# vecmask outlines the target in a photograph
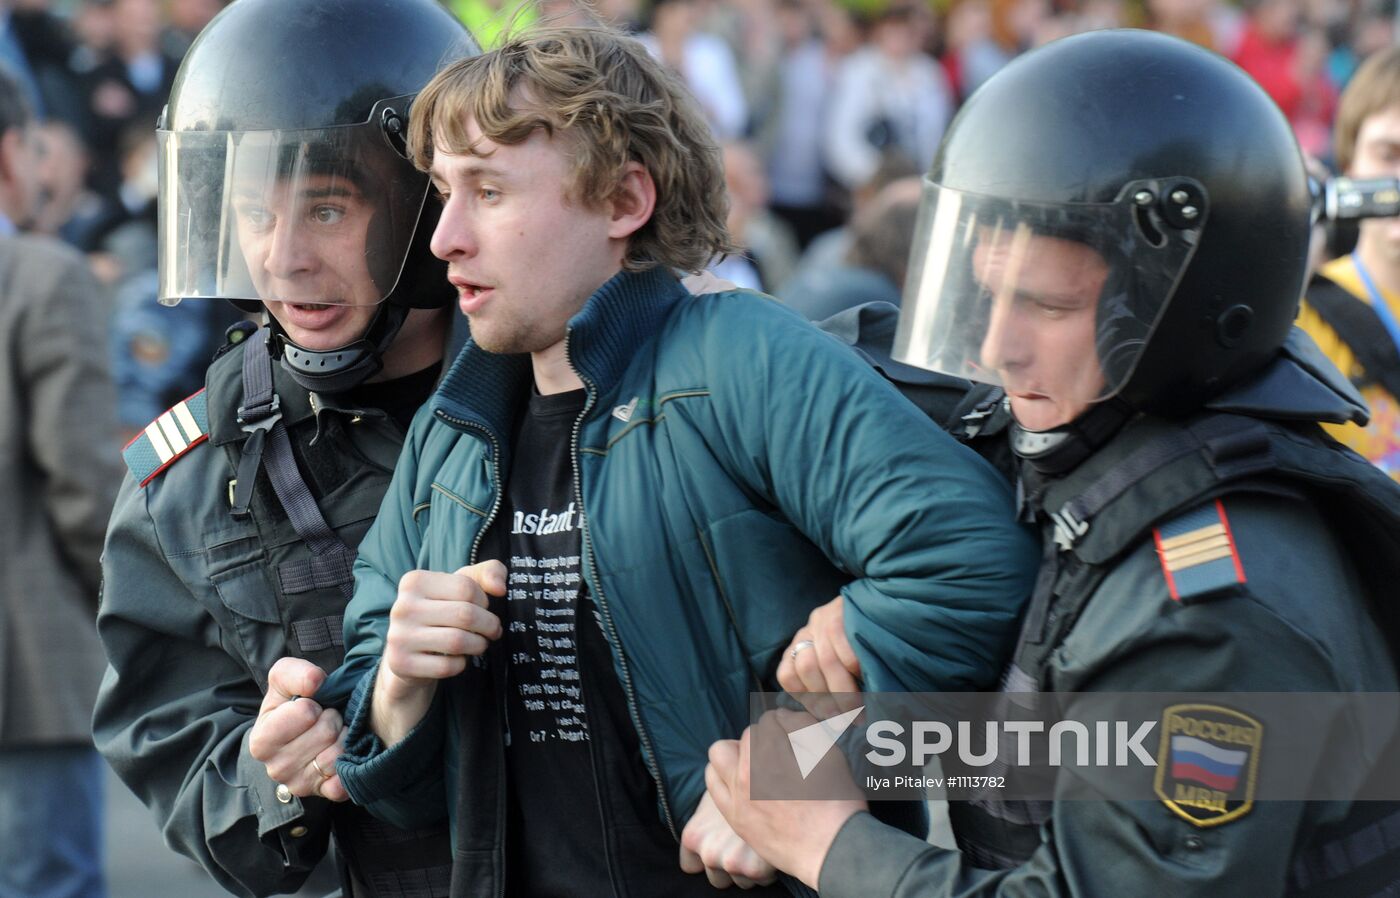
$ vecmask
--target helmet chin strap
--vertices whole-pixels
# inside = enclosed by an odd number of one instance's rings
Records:
[[[1010,441],[1013,453],[1030,464],[1038,473],[1051,476],[1064,474],[1074,469],[1113,437],[1133,414],[1133,410],[1119,398],[1113,398],[1095,404],[1086,412],[1067,424],[1045,431],[1028,431],[1012,420]]]
[[[406,307],[384,301],[380,306],[363,335],[358,339],[341,347],[328,350],[310,350],[293,342],[274,317],[269,315],[269,325],[273,338],[274,355],[296,383],[313,392],[324,394],[342,393],[359,385],[379,372],[383,366],[382,357],[397,335],[409,312]]]

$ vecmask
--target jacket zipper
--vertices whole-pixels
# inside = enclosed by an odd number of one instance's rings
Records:
[[[462,420],[438,410],[438,417],[462,429],[478,430],[485,435],[492,449],[493,503],[482,526],[473,541],[468,554],[468,564],[476,564],[481,543],[497,515],[504,496],[504,487],[500,475],[500,449],[499,442],[488,428],[475,423]],[[506,763],[504,750],[510,739],[509,722],[506,705],[508,696],[509,678],[509,663],[502,665],[504,688],[500,696],[500,712],[503,737],[498,746],[498,761],[504,773]],[[504,856],[506,831],[505,816],[505,801],[497,801],[497,829],[501,834],[502,852]],[[497,881],[496,896],[504,898],[506,885],[504,874]],[[483,667],[486,659],[482,655]]]
[[[619,893],[619,879],[615,869],[611,839],[612,828],[610,824],[608,811],[603,792],[603,765],[599,760],[599,752],[595,750],[594,734],[588,709],[592,707],[596,710],[599,703],[590,698],[585,686],[582,640],[578,627],[593,625],[591,620],[581,624],[582,598],[581,593],[575,596],[575,622],[574,645],[580,700],[584,707],[583,724],[588,737],[589,766],[593,773],[593,785],[600,818],[603,827],[604,857],[609,880],[615,896]]]
[[[658,796],[668,828],[678,843],[680,838],[661,776],[651,746],[650,738],[641,718],[627,660],[607,606],[607,602],[599,583],[591,584],[600,616],[604,622],[610,646],[617,654],[630,716],[637,730],[645,764],[658,789]],[[581,468],[579,448],[579,439],[582,423],[596,401],[597,387],[574,368],[570,360],[570,367],[589,391],[584,408],[577,417],[571,435],[571,458],[573,465],[576,500],[583,515],[582,536],[588,563],[585,569],[591,567],[596,576],[597,566],[581,486]],[[565,339],[565,358],[569,359],[567,333]]]

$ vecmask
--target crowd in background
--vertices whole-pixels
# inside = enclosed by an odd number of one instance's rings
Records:
[[[84,253],[110,298],[109,352],[118,392],[118,417],[123,431],[134,433],[176,401],[198,389],[219,335],[237,316],[223,304],[191,304],[171,311],[156,304],[156,219],[157,167],[155,127],[183,54],[196,34],[225,5],[219,0],[87,0],[47,2],[0,0],[0,62],[20,82],[40,123],[34,134],[38,197],[31,221],[16,223],[23,229],[55,235]]]
[[[1326,162],[1339,92],[1362,59],[1395,40],[1395,0],[1117,0],[654,0],[599,0],[585,9],[578,0],[447,0],[447,4],[488,47],[509,27],[595,16],[630,30],[684,78],[704,110],[723,149],[731,194],[730,228],[746,253],[717,263],[716,272],[739,285],[771,292],[816,320],[870,298],[898,302],[919,193],[918,176],[926,169],[951,116],[982,82],[1020,52],[1073,32],[1119,25],[1154,28],[1184,37],[1234,59],[1263,85],[1288,117],[1305,152]],[[227,0],[0,0],[0,62],[19,76],[38,114],[39,204],[28,228],[58,236],[86,254],[111,302],[110,347],[122,427],[131,434],[199,386],[210,354],[237,313],[222,303],[158,307],[156,293],[156,123],[185,48]]]

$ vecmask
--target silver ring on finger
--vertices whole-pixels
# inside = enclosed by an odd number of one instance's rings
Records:
[[[310,765],[323,780],[331,778],[334,774],[332,772],[328,772],[322,768],[317,759],[313,758],[310,763]]]
[[[816,647],[813,640],[801,640],[795,644],[789,652],[791,658],[796,659],[798,654],[803,650]]]

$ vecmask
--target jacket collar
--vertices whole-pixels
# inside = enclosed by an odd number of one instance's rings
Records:
[[[614,388],[635,356],[637,348],[657,332],[686,291],[667,269],[659,267],[642,272],[619,272],[596,291],[568,323],[566,333],[566,354],[569,362],[585,384],[591,399]],[[488,352],[469,339],[431,400],[434,415],[459,428],[467,424],[483,427],[503,446],[511,431],[516,411],[533,384],[533,375],[529,354],[506,355]]]
[[[1206,408],[1258,417],[1297,421],[1341,424],[1349,422],[1364,425],[1369,418],[1369,409],[1359,392],[1334,366],[1305,332],[1294,325],[1287,336],[1278,358],[1252,379],[1229,389],[1208,403]]]

